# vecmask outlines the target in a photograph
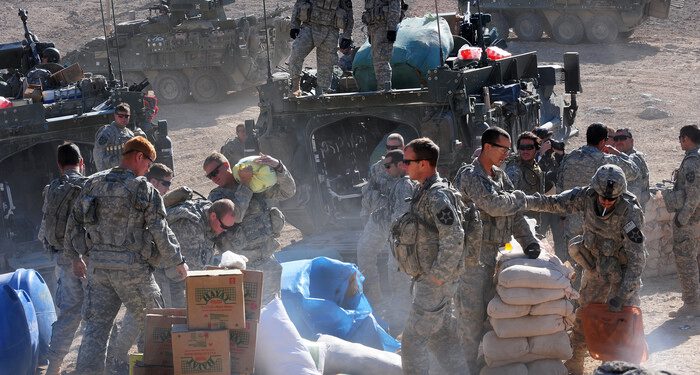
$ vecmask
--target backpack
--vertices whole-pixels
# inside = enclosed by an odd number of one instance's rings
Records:
[[[87,178],[82,178],[72,179],[66,176],[63,176],[51,182],[46,191],[45,202],[46,200],[45,211],[43,214],[44,226],[44,236],[49,245],[58,250],[63,248],[66,227],[67,221],[76,198],[78,197]]]

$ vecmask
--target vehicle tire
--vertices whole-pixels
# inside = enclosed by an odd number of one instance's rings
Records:
[[[513,28],[519,39],[525,41],[537,41],[541,39],[544,31],[543,20],[541,16],[534,12],[525,12],[516,17],[513,24]]]
[[[507,40],[509,36],[511,26],[505,14],[501,13],[492,13],[491,16],[492,17],[489,26],[497,29],[500,39]]]
[[[179,104],[185,102],[189,95],[188,81],[184,74],[178,71],[161,71],[158,74],[153,85],[155,93],[158,98],[160,103],[165,104]]]
[[[570,14],[564,14],[557,18],[552,26],[552,36],[558,43],[565,44],[578,44],[583,40],[585,33],[584,25],[578,16]]]
[[[605,44],[614,42],[617,38],[619,33],[619,28],[617,23],[613,17],[608,15],[599,15],[591,18],[585,25],[585,32],[588,40],[593,43]]]
[[[626,40],[630,38],[633,34],[635,30],[633,29],[631,30],[618,32],[618,39],[622,40]]]
[[[222,101],[225,97],[226,93],[226,80],[222,73],[217,69],[208,69],[195,72],[190,78],[190,87],[194,100],[201,103],[210,103]]]

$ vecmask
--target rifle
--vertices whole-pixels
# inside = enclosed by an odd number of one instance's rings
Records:
[[[36,37],[33,33],[29,31],[27,23],[28,18],[28,14],[27,10],[19,8],[18,15],[22,21],[25,33],[24,36],[31,50],[32,56],[32,60],[29,65],[29,69],[34,66],[41,63],[41,59],[40,59],[36,44],[39,42]]]

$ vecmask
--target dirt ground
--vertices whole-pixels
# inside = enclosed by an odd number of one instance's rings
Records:
[[[617,127],[629,127],[634,135],[637,149],[645,153],[650,167],[652,184],[669,178],[683,157],[677,141],[678,129],[684,125],[697,123],[700,116],[700,32],[699,24],[700,4],[697,0],[673,0],[669,20],[648,20],[638,28],[629,40],[604,46],[589,44],[570,46],[559,45],[546,38],[539,42],[522,43],[516,39],[509,42],[509,51],[517,53],[535,50],[541,63],[561,63],[564,52],[575,51],[580,53],[583,92],[579,97],[578,128],[584,132],[588,124],[598,121]],[[176,176],[175,185],[187,185],[205,194],[214,186],[202,175],[201,162],[208,153],[219,148],[227,138],[233,135],[235,125],[258,116],[257,93],[254,89],[231,94],[222,103],[205,105],[192,103],[174,106],[161,106],[159,118],[168,120],[174,145]],[[642,306],[650,352],[648,367],[667,370],[682,374],[700,374],[700,361],[695,357],[700,341],[700,318],[668,319],[667,314],[681,305],[678,280],[673,276],[645,280],[642,292]],[[74,49],[86,41],[85,36],[101,35],[98,0],[63,0],[55,3],[42,0],[3,0],[4,10],[0,15],[0,42],[16,41],[24,35],[16,11],[20,6],[30,11],[30,27],[40,40],[52,40],[62,52]],[[263,13],[259,0],[242,0],[226,8],[230,16]],[[129,8],[144,9],[151,0],[115,1],[117,20],[125,20]],[[668,113],[670,117],[656,120],[644,120],[638,116],[650,104]],[[420,15],[434,9],[433,1],[419,0],[412,3],[410,15]],[[439,1],[440,12],[454,11],[456,7],[455,2]],[[361,24],[356,16],[355,41],[360,43],[364,40]],[[287,242],[300,237],[298,232],[289,227],[284,238]],[[570,149],[580,145],[586,140],[582,136],[571,140]],[[362,3],[356,1],[354,13],[358,14]],[[269,0],[267,9],[274,9],[277,3]],[[592,371],[595,366],[591,360],[586,367]],[[314,60],[307,58],[307,65],[313,65]]]

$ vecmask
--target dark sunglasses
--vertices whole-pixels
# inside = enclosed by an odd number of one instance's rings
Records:
[[[511,150],[510,147],[503,146],[496,143],[487,142],[487,144],[489,144],[495,147],[503,149],[507,151],[509,151]]]
[[[227,230],[233,227],[236,224],[229,226],[225,225],[219,217],[218,215],[215,215],[220,225],[223,230]]]
[[[536,149],[535,145],[519,145],[518,148],[520,150],[532,150]]]
[[[117,117],[122,118],[128,118],[131,116],[127,114],[116,114]]]
[[[423,161],[428,159],[405,159],[402,161],[404,165],[408,166],[409,165],[413,162],[418,162]]]
[[[162,179],[156,178],[157,182],[158,181],[164,186],[169,188],[173,182]]]
[[[617,200],[617,198],[609,198],[601,196],[599,197],[604,201],[609,202],[613,202]]]
[[[385,146],[387,150],[393,150],[400,149],[403,147],[399,145],[385,145]]]
[[[224,163],[220,163],[216,166],[216,168],[214,169],[209,173],[205,176],[209,179],[212,179],[219,175],[220,168],[223,164]]]
[[[618,135],[613,137],[613,140],[617,142],[619,141],[623,141],[628,139],[632,137],[625,135]]]

